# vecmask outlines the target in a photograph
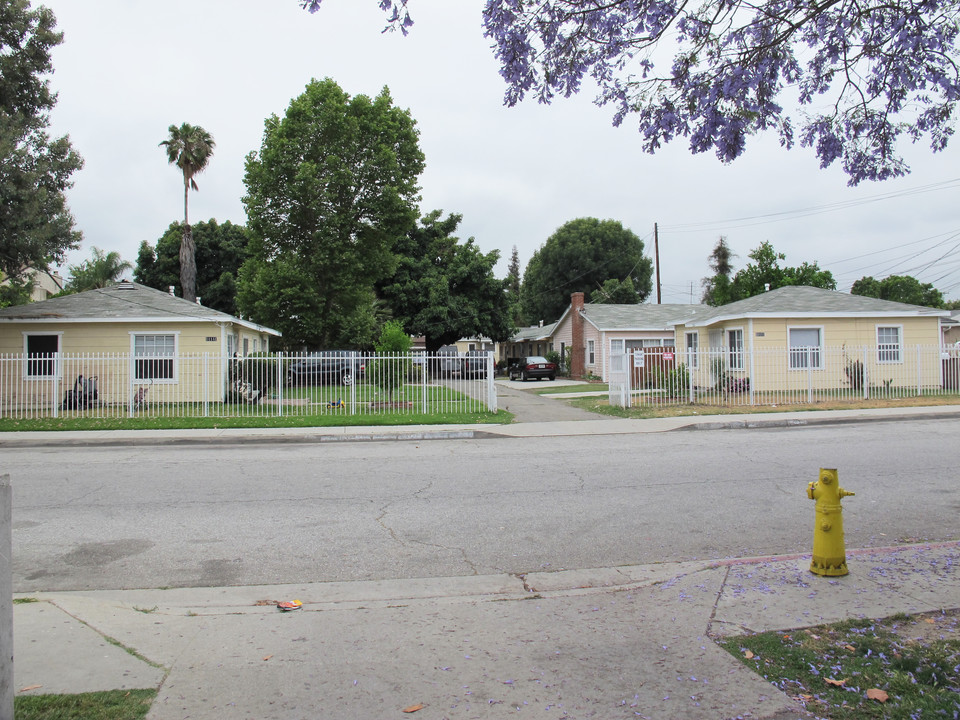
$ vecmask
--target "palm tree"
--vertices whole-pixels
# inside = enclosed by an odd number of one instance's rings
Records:
[[[184,123],[178,127],[172,124],[169,128],[169,138],[158,144],[166,147],[168,161],[182,170],[184,185],[184,216],[183,235],[180,251],[180,271],[182,295],[187,300],[196,301],[196,274],[195,247],[188,218],[188,195],[190,189],[199,190],[193,177],[204,170],[213,152],[215,143],[211,135],[201,127]]]
[[[93,258],[83,262],[76,266],[69,266],[71,278],[66,287],[67,291],[78,292],[106,287],[117,281],[124,272],[133,268],[132,263],[122,260],[119,252],[113,251],[106,253],[98,247],[92,247]]]

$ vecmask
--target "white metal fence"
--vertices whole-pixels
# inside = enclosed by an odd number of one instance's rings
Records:
[[[312,354],[265,354],[241,358],[207,354],[102,354],[0,355],[0,417],[22,419],[56,417],[198,417],[351,415],[381,413],[418,415],[427,414],[496,412],[497,408],[492,354],[472,353],[468,356],[421,354],[389,355],[372,353],[328,352]]]
[[[931,396],[960,396],[960,351],[957,347],[881,345],[870,347],[797,347],[786,349],[748,351],[744,349],[718,348],[685,353],[669,348],[639,348],[610,358],[609,403],[621,407],[694,403],[721,406],[754,405],[798,405],[883,399],[887,400]]]

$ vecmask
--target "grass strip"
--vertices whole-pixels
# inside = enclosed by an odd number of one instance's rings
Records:
[[[817,716],[840,720],[955,718],[960,714],[960,637],[957,630],[960,613],[954,611],[918,616],[897,615],[883,620],[860,619],[786,632],[768,632],[723,639],[720,645],[785,693],[795,698]]]
[[[0,432],[33,431],[77,431],[191,429],[329,427],[360,426],[446,425],[453,424],[504,424],[512,422],[513,414],[501,411],[497,413],[486,412],[416,413],[382,413],[350,415],[344,412],[315,415],[224,417],[118,417],[4,418],[0,419]]]
[[[158,692],[153,689],[141,689],[137,690],[121,690],[75,694],[44,694],[14,697],[14,712],[17,720],[138,720],[146,716]]]

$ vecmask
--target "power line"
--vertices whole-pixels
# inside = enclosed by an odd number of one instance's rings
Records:
[[[880,194],[858,199],[771,213],[718,220],[672,225],[664,225],[663,229],[678,233],[701,232],[708,230],[725,230],[786,221],[809,216],[842,210],[896,198],[928,193],[960,186],[960,178],[953,179],[918,187]]]

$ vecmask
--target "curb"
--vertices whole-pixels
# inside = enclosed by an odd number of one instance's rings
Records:
[[[948,419],[960,417],[956,411],[944,412],[934,412],[910,414],[875,415],[867,417],[861,416],[847,416],[831,418],[813,418],[809,419],[799,418],[711,422],[693,423],[674,429],[678,431],[703,430],[740,429],[750,429],[768,427],[796,427],[826,425],[833,425],[868,422],[897,422],[909,420],[925,420]]]
[[[489,434],[466,430],[389,433],[377,432],[350,434],[257,435],[226,435],[211,437],[164,437],[80,438],[6,439],[0,436],[0,447],[11,448],[86,447],[168,446],[200,446],[250,444],[298,444],[352,442],[413,441],[471,439]]]

